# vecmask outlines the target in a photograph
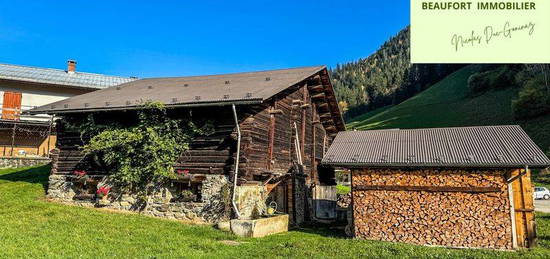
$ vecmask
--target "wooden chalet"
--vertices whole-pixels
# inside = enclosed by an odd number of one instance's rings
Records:
[[[450,247],[465,247],[511,249],[534,246],[536,238],[535,218],[533,203],[533,188],[530,178],[530,169],[550,167],[550,161],[545,155],[519,126],[486,126],[479,127],[357,131],[339,133],[322,162],[327,165],[351,168],[351,175],[353,220],[351,224],[354,236],[358,238]]]
[[[77,146],[82,144],[79,132],[73,132],[63,126],[63,118],[70,116],[84,116],[90,113],[101,113],[103,117],[122,120],[145,100],[160,101],[166,105],[173,116],[188,114],[194,119],[213,122],[216,134],[194,138],[189,150],[182,155],[175,168],[189,171],[190,176],[182,188],[191,187],[198,197],[194,202],[184,202],[184,208],[174,213],[167,213],[166,208],[160,209],[152,205],[145,209],[146,213],[157,216],[189,218],[189,211],[202,221],[213,222],[221,220],[211,209],[220,190],[218,182],[236,183],[237,187],[258,187],[262,197],[235,198],[238,213],[245,216],[251,212],[248,201],[258,199],[276,205],[277,211],[289,214],[293,222],[298,223],[308,220],[310,208],[308,204],[309,188],[312,184],[321,184],[332,181],[330,173],[319,170],[319,164],[334,136],[345,127],[325,65],[312,67],[220,75],[143,79],[74,97],[37,108],[30,112],[36,114],[53,114],[62,118],[57,128],[57,153],[53,160],[49,194],[50,198],[66,201],[76,201],[82,203],[93,203],[93,187],[83,190],[77,188],[77,184],[71,185],[73,170],[86,169],[94,179],[101,179],[106,175],[87,158],[83,158]],[[131,202],[121,205],[121,200],[112,200],[110,206],[122,209],[133,209]],[[168,205],[172,209],[182,207],[171,200]],[[237,166],[238,170],[237,180],[233,176]]]

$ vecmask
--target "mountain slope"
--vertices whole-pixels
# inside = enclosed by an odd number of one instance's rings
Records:
[[[331,77],[334,88],[341,107],[345,114],[345,118],[349,118],[380,107],[397,104],[411,97],[432,85],[464,65],[440,64],[411,64],[409,58],[410,50],[409,35],[411,30],[407,27],[387,41],[374,53],[368,57],[356,61],[338,65],[331,70]]]
[[[516,124],[521,125],[535,142],[545,151],[550,150],[550,115],[540,117],[528,120],[518,121],[514,119],[511,107],[512,99],[516,98],[519,89],[512,87],[489,91],[475,97],[469,97],[467,83],[469,76],[479,71],[481,66],[471,65],[458,70],[426,90],[407,100],[395,106],[382,108],[354,118],[348,124],[348,128],[362,130],[392,128],[419,128],[464,126],[497,125]]]

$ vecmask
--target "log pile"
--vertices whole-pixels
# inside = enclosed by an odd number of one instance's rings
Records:
[[[348,208],[351,203],[351,193],[347,193],[347,194],[338,195],[337,200],[337,206],[341,208]]]
[[[470,247],[512,249],[512,237],[509,200],[504,171],[428,170],[384,170],[357,170],[353,172],[353,199],[355,236],[359,238],[379,240],[404,242],[416,244],[455,247]],[[392,187],[387,189],[382,189],[378,186]],[[377,189],[367,188],[378,185]],[[480,188],[486,192],[477,192]],[[402,191],[398,187],[405,187]]]

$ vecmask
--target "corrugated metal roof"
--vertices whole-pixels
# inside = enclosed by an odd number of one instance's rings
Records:
[[[339,132],[322,161],[322,164],[349,167],[493,167],[497,168],[504,167],[522,168],[526,166],[537,168],[544,168],[550,166],[550,160],[529,137],[520,126],[488,126],[445,128],[373,130],[369,131],[355,131]]]
[[[37,83],[51,84],[67,86],[100,89],[105,88],[137,80],[136,78],[130,78],[104,75],[100,74],[86,73],[80,72],[68,73],[67,71],[56,69],[32,67],[26,66],[4,64],[0,64],[0,79],[21,81]]]
[[[159,101],[169,105],[206,105],[214,103],[259,103],[326,68],[322,66],[310,67],[230,74],[205,76],[199,76],[143,79],[127,83],[117,86],[73,97],[31,110],[30,113],[59,113],[75,111],[124,109],[135,106],[146,100]]]

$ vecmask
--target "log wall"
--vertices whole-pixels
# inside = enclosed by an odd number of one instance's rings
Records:
[[[356,238],[403,242],[416,244],[455,247],[467,247],[512,249],[512,225],[509,195],[506,180],[507,170],[404,170],[382,169],[357,169],[352,171],[352,191],[354,234]]]
[[[189,150],[185,151],[174,166],[175,169],[188,169],[190,174],[227,174],[233,170],[236,146],[235,127],[231,108],[229,107],[221,107],[197,109],[192,110],[192,117],[205,121],[210,121],[214,127],[214,133],[208,136],[199,136],[194,138],[189,147]],[[56,145],[57,151],[54,155],[52,166],[52,173],[57,174],[70,175],[75,170],[86,170],[89,174],[98,175],[105,175],[100,166],[96,164],[89,158],[82,155],[78,147],[83,144],[79,132],[72,132],[66,129],[62,123],[58,123],[57,130],[57,140]],[[246,161],[242,158],[241,163],[245,165]],[[212,117],[213,113],[217,117]]]
[[[297,157],[295,143],[296,129],[298,133],[302,160],[304,167],[304,172],[308,177],[308,182],[316,180],[316,167],[318,162],[324,155],[323,144],[326,133],[322,125],[313,121],[319,118],[311,100],[306,85],[299,87],[295,87],[283,92],[266,104],[247,107],[243,109],[246,117],[241,124],[242,139],[241,151],[247,162],[243,167],[245,173],[244,177],[248,180],[254,180],[259,178],[268,171],[283,174],[288,173],[292,166],[292,161],[296,161]]]
[[[239,185],[259,185],[270,184],[280,186],[272,198],[280,203],[279,207],[292,216],[294,223],[300,223],[309,219],[307,198],[311,196],[308,189],[311,183],[320,183],[317,167],[334,135],[338,130],[333,117],[340,112],[327,103],[333,93],[331,88],[324,87],[330,83],[322,76],[316,75],[283,91],[261,104],[236,106],[241,134],[241,141],[238,178]],[[214,125],[215,133],[208,136],[198,136],[194,138],[187,151],[183,153],[174,166],[175,169],[188,170],[191,175],[207,176],[212,175],[225,175],[232,182],[236,157],[237,134],[231,106],[217,106],[186,109],[177,109],[169,110],[170,115],[176,117],[190,115],[194,120],[209,121]],[[79,133],[69,131],[60,123],[58,127],[57,149],[53,156],[52,175],[71,177],[74,170],[86,170],[91,177],[102,178],[106,173],[91,159],[82,155],[77,147],[83,144]],[[297,160],[297,144],[299,146],[303,169],[292,171]],[[108,112],[107,115],[118,120],[125,118],[124,112]]]

